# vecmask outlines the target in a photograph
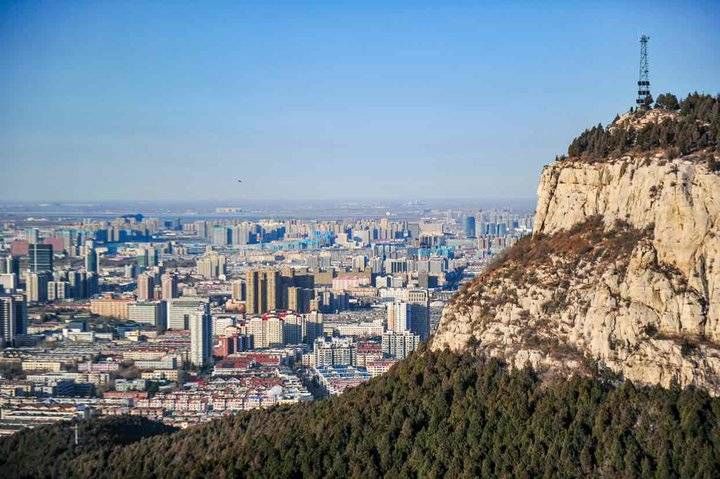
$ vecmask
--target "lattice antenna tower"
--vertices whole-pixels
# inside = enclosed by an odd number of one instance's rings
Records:
[[[640,38],[640,56],[639,79],[637,83],[638,87],[638,95],[636,101],[637,106],[642,109],[646,109],[649,108],[652,102],[652,96],[650,92],[649,69],[648,63],[647,46],[649,40],[649,36],[643,34]]]

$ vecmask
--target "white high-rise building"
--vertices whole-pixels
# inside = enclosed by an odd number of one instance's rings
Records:
[[[411,308],[409,304],[405,302],[397,301],[387,305],[387,328],[389,331],[402,332],[410,329],[411,314]]]
[[[203,307],[208,302],[207,298],[193,297],[185,296],[178,298],[167,301],[167,329],[189,330],[190,315],[199,309],[197,308]]]
[[[47,301],[48,283],[52,277],[46,273],[36,273],[28,273],[26,280],[27,297],[29,302],[43,302]]]
[[[13,297],[9,295],[4,295],[0,294],[0,347],[4,346],[6,343],[10,343],[14,340],[17,328],[16,323],[16,310]]]
[[[314,344],[313,359],[313,365],[316,367],[321,367],[343,365],[351,365],[355,364],[357,353],[357,347],[352,338],[338,338],[334,337],[329,339],[321,338],[317,338]]]
[[[207,365],[211,361],[212,355],[212,317],[209,310],[209,305],[199,308],[190,315],[190,334],[191,338],[190,359],[192,365],[199,367]]]
[[[246,322],[246,334],[253,337],[253,344],[255,348],[263,348],[280,347],[285,344],[284,331],[284,322],[281,318],[274,316],[268,316],[264,317],[254,317]]]
[[[226,274],[226,258],[218,253],[211,251],[197,259],[197,272],[206,279],[216,279]]]
[[[387,331],[382,335],[382,350],[384,354],[399,359],[405,359],[409,354],[417,349],[421,340],[420,335],[414,333],[410,331],[399,332]]]

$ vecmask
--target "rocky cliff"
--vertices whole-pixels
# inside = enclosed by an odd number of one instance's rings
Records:
[[[669,385],[674,381],[684,386],[694,383],[720,396],[720,175],[715,171],[719,156],[714,144],[697,144],[683,153],[671,144],[659,145],[638,136],[653,129],[662,140],[671,122],[685,120],[680,112],[652,111],[646,114],[620,117],[606,130],[592,133],[584,151],[631,138],[635,147],[615,148],[615,152],[599,158],[580,155],[561,159],[543,169],[540,181],[533,235],[512,248],[480,277],[460,291],[446,309],[432,343],[432,349],[473,350],[504,359],[519,368],[528,363],[546,373],[573,374],[586,372],[600,364],[638,383]],[[638,148],[639,141],[649,142],[653,148]]]

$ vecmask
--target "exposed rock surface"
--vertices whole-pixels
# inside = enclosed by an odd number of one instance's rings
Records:
[[[682,386],[692,384],[707,388],[714,395],[720,394],[720,175],[691,155],[667,160],[665,153],[630,154],[611,160],[589,162],[566,158],[544,168],[540,181],[533,237],[525,239],[480,278],[461,291],[447,307],[431,344],[434,349],[450,348],[459,352],[473,347],[520,367],[527,363],[550,372],[569,374],[587,371],[589,358],[636,382],[668,386],[675,380]]]
[[[720,231],[720,176],[700,164],[681,159],[666,161],[656,158],[625,158],[618,161],[588,165],[562,161],[545,168],[541,176],[534,234],[552,234],[599,214],[607,226],[620,219],[637,228],[652,227],[651,250],[659,262],[676,269],[683,275],[691,288],[701,294],[705,306],[700,312],[703,317],[684,316],[687,325],[678,324],[678,333],[686,331],[701,335],[720,343]]]

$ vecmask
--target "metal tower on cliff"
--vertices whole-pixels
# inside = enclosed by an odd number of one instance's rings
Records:
[[[638,96],[636,100],[636,103],[639,108],[646,109],[649,107],[652,102],[652,96],[650,93],[649,68],[648,64],[647,45],[649,38],[647,35],[641,35],[640,42],[641,47],[640,52],[640,58],[639,79],[637,83],[638,87]]]

